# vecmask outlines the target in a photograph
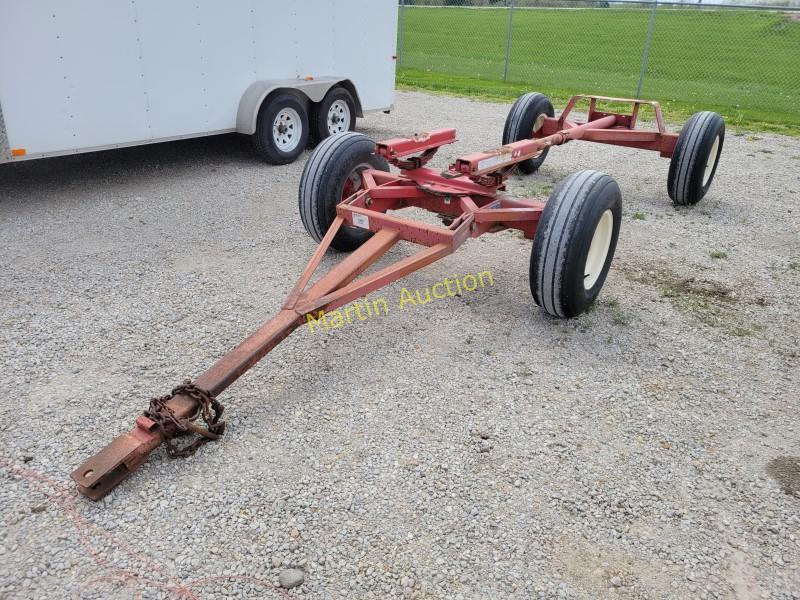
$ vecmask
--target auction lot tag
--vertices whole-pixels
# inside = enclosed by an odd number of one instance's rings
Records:
[[[357,213],[353,213],[353,224],[358,227],[365,229],[369,229],[369,220],[367,216]]]

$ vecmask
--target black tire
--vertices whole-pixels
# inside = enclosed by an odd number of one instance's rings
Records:
[[[309,137],[309,125],[307,112],[304,104],[296,97],[287,93],[278,93],[265,101],[260,108],[255,133],[251,136],[255,150],[267,162],[278,165],[290,163],[297,159],[307,146]],[[279,115],[285,116],[289,115],[289,119],[283,124],[284,129],[277,139],[274,130],[274,124]],[[291,144],[283,145],[282,140],[291,140]]]
[[[350,180],[354,192],[360,185],[360,178],[356,174],[367,167],[378,170],[389,171],[389,164],[382,158],[374,154],[375,142],[363,134],[347,132],[328,137],[314,150],[306,164],[301,177],[299,189],[299,208],[302,222],[306,230],[317,242],[321,241],[336,216],[336,206],[343,198],[346,183]],[[348,252],[356,249],[373,234],[368,230],[347,226],[343,226],[333,240],[331,246],[338,250]]]
[[[554,117],[554,111],[551,101],[541,93],[527,93],[517,99],[506,118],[502,143],[507,144],[531,138],[536,129],[541,126],[540,117],[545,116]],[[531,174],[538,170],[546,158],[549,148],[547,148],[537,157],[518,163],[517,167],[522,173]]]
[[[597,171],[585,170],[573,174],[562,181],[550,196],[540,220],[535,237],[530,262],[530,287],[535,302],[553,317],[572,318],[582,313],[594,302],[604,283],[614,255],[620,228],[622,204],[620,189],[613,178]],[[601,236],[595,251],[592,244],[596,233]],[[607,250],[604,257],[602,252],[607,242]]]
[[[704,197],[711,185],[720,159],[725,135],[725,125],[721,116],[714,112],[705,111],[696,113],[687,121],[680,134],[671,159],[668,177],[668,192],[675,205],[693,205]]]
[[[311,116],[312,140],[317,144],[331,135],[348,131],[354,131],[356,122],[356,107],[354,99],[348,90],[342,87],[333,87],[325,96],[322,101],[312,107]],[[339,108],[335,112],[333,125],[328,122],[329,113],[334,105]]]

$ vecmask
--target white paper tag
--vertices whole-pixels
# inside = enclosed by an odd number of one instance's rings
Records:
[[[358,227],[365,229],[369,229],[369,220],[367,216],[359,213],[353,213],[353,224]]]
[[[507,156],[500,155],[496,156],[493,156],[482,160],[478,162],[478,170],[482,171],[483,170],[497,165],[506,162],[507,158],[505,157]]]

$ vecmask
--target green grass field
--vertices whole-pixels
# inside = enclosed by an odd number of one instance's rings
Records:
[[[525,91],[539,91],[550,95],[558,109],[571,94],[584,92],[631,97],[635,94],[649,19],[649,10],[636,8],[580,9],[521,9],[515,10],[508,83],[502,82],[508,19],[507,10],[485,9],[405,7],[404,32],[398,82],[400,86],[500,99],[513,98]],[[730,125],[800,135],[800,22],[784,14],[764,11],[671,9],[662,8],[657,13],[642,97],[660,101],[670,121],[679,122],[697,110],[714,110],[722,114]]]

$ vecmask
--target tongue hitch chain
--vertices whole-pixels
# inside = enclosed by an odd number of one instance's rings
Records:
[[[225,422],[220,422],[224,407],[208,391],[198,388],[188,378],[183,384],[173,389],[171,394],[152,398],[148,409],[142,415],[154,422],[166,446],[167,454],[172,458],[185,458],[193,455],[201,445],[207,442],[217,440],[224,434]],[[174,412],[167,403],[178,394],[184,394],[192,398],[197,402],[199,410],[194,416],[180,419],[176,417]],[[193,443],[179,449],[174,438],[187,433],[193,433],[198,436]],[[200,415],[207,426],[205,428],[197,426],[193,422]]]
[[[526,94],[517,101],[507,118],[502,148],[460,157],[443,172],[425,166],[441,147],[456,141],[455,129],[446,129],[375,143],[359,133],[345,132],[323,140],[308,160],[300,185],[301,220],[319,245],[278,313],[194,380],[176,387],[170,394],[152,399],[148,409],[136,419],[134,429],[120,435],[71,474],[81,493],[94,500],[100,499],[135,470],[163,442],[170,457],[189,457],[203,444],[224,435],[223,407],[215,398],[296,329],[451,254],[466,240],[514,228],[531,241],[530,284],[534,301],[553,317],[570,318],[588,309],[601,289],[613,257],[622,213],[620,189],[611,177],[595,171],[575,172],[553,191],[547,204],[537,199],[512,198],[502,193],[512,172],[534,173],[552,147],[580,140],[654,151],[672,160],[667,189],[677,204],[694,204],[711,184],[724,137],[724,123],[716,113],[697,113],[680,134],[666,132],[658,102],[575,95],[560,116],[555,118],[550,100],[540,94]],[[368,273],[364,273],[401,240],[419,248],[411,254],[400,253],[393,263]],[[327,273],[310,282],[329,247],[349,253]],[[424,209],[439,216],[444,226],[402,217],[398,213],[406,208]],[[640,104],[653,108],[657,129],[651,131],[635,129]],[[590,101],[586,122],[566,120],[577,100]],[[633,104],[630,114],[597,110],[597,101]],[[200,437],[179,449],[174,437],[191,433]],[[389,163],[400,171],[389,172]],[[201,417],[206,427],[195,424]]]

